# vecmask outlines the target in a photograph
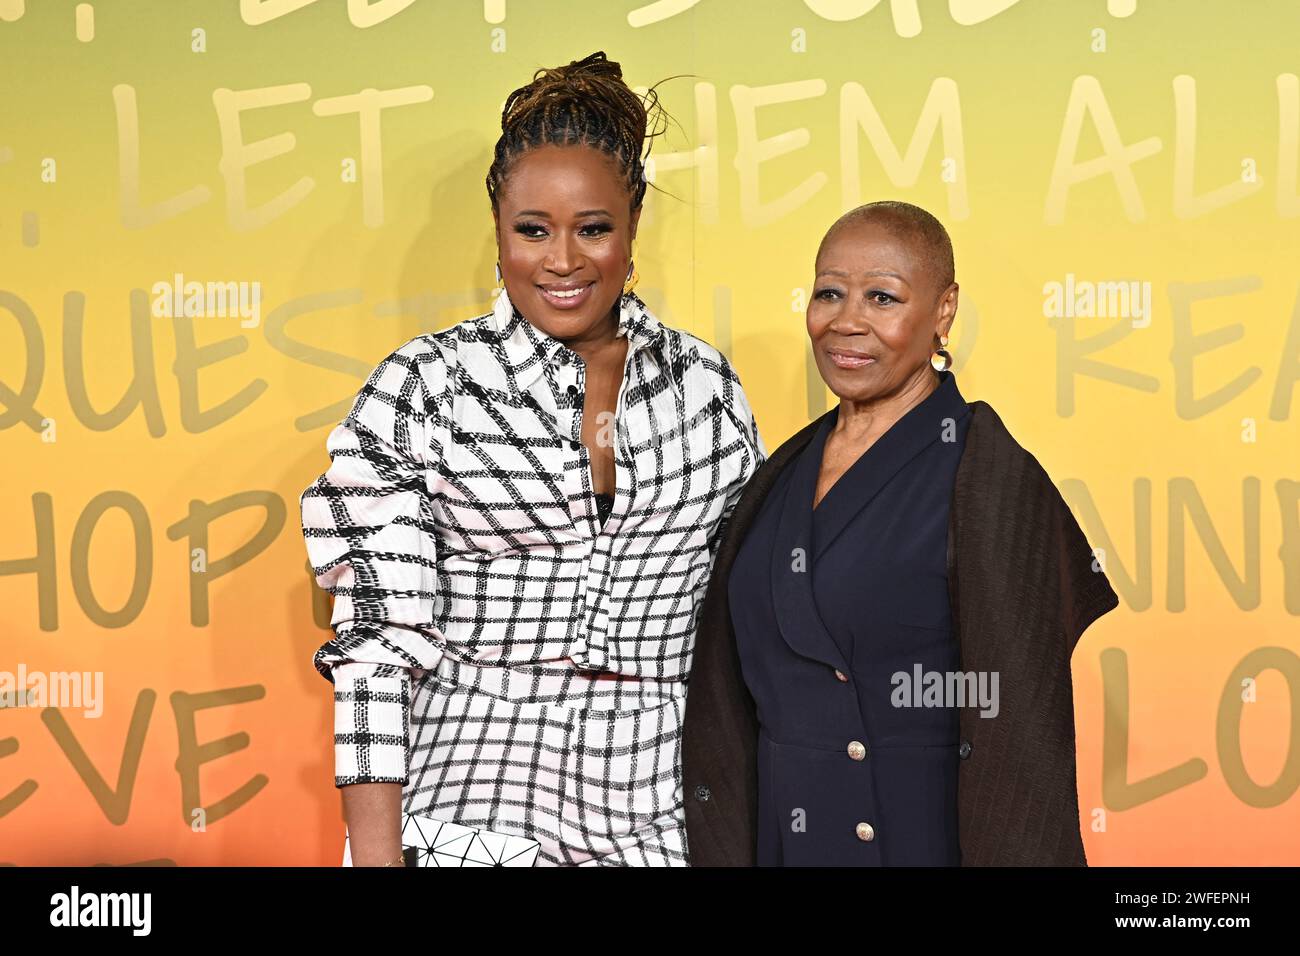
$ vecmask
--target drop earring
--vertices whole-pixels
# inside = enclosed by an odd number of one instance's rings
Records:
[[[496,286],[499,290],[504,288],[503,278],[499,262],[498,260],[495,265],[495,272]]]
[[[940,347],[934,351],[931,357],[931,365],[936,371],[943,372],[948,371],[952,365],[952,357],[946,348],[948,341],[948,335],[939,335]]]
[[[631,293],[640,278],[635,269],[634,260],[630,262],[628,274],[623,290],[624,295]]]

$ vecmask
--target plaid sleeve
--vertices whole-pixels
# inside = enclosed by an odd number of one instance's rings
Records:
[[[332,626],[336,636],[319,648],[312,661],[319,672],[333,682],[335,702],[335,786],[369,782],[407,782],[410,669],[431,669],[442,656],[443,636],[434,623],[434,601],[437,577],[430,497],[425,482],[432,450],[428,443],[429,387],[422,374],[428,369],[429,347],[416,339],[381,362],[360,391],[349,414],[331,433],[326,444],[332,461],[329,469],[301,494],[300,503],[304,538],[317,583],[334,596]]]
[[[404,669],[364,663],[340,663],[332,669],[335,705],[335,784],[339,787],[361,782],[396,782],[405,785],[407,778],[407,760],[409,745],[408,720],[410,696],[410,678]]]
[[[722,519],[724,524],[728,521],[749,480],[767,458],[767,451],[758,430],[755,418],[737,374],[726,358],[719,355],[722,384],[721,398],[723,406],[748,447],[747,463],[741,479],[728,490],[726,504]]]

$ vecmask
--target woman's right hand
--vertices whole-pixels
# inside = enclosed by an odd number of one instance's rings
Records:
[[[341,787],[344,815],[350,843],[351,862],[354,867],[367,866],[381,866],[392,863],[402,855],[401,832],[401,805],[402,785],[398,783],[359,783]]]

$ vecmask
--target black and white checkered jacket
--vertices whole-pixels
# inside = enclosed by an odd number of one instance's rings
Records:
[[[407,342],[378,365],[327,442],[332,464],[301,496],[302,527],[317,582],[334,596],[333,637],[315,653],[314,666],[334,682],[336,706],[336,784],[408,780],[410,684],[445,658],[496,666],[548,666],[672,681],[686,680],[690,670],[694,632],[721,526],[766,453],[739,381],[729,362],[708,343],[660,323],[634,293],[620,300],[620,328],[630,344],[613,432],[617,479],[613,510],[602,528],[593,495],[587,450],[580,443],[585,371],[578,355],[525,320],[502,290],[491,312]]]

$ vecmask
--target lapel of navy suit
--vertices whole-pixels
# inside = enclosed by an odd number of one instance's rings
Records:
[[[771,579],[773,583],[773,604],[782,639],[797,653],[843,671],[850,670],[842,649],[829,633],[814,599],[811,573],[789,573],[792,563],[801,562],[810,569],[815,561],[811,516],[807,508],[782,507],[771,558]],[[779,492],[787,497],[808,491],[808,456],[801,456],[794,466],[796,473]],[[816,463],[812,463],[812,480],[815,485]]]

